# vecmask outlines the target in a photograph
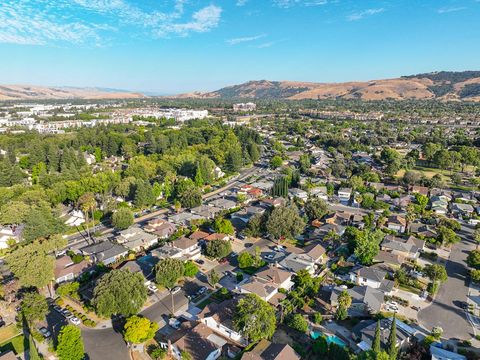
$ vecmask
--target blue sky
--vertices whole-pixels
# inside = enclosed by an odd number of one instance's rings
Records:
[[[0,83],[63,86],[99,86],[170,94],[179,92],[212,90],[228,85],[259,79],[328,82],[378,79],[438,70],[480,70],[480,0],[206,0],[1,0],[0,8]]]

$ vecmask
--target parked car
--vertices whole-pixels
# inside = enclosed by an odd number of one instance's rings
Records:
[[[198,259],[194,261],[197,262],[195,263],[202,265],[205,263],[204,260],[200,259]]]
[[[172,295],[173,294],[174,294],[178,293],[181,289],[179,286],[177,286],[175,287],[171,290]]]
[[[264,254],[264,258],[270,260],[274,258],[274,255],[270,254],[266,254],[265,256]]]
[[[51,337],[51,333],[47,328],[43,327],[42,326],[39,330],[39,331],[43,336],[46,339]]]
[[[200,288],[197,292],[198,295],[200,295],[204,294],[207,290],[208,289],[204,286]]]
[[[81,324],[80,318],[79,320],[78,318],[74,316],[69,319],[73,324],[78,326],[79,325]]]
[[[219,260],[219,262],[220,264],[224,264],[228,262],[227,258],[223,258]]]
[[[2,317],[0,317],[0,327],[2,327],[6,325],[6,324]]]
[[[158,289],[155,284],[150,284],[146,287],[149,288],[147,289],[154,293],[158,291]]]
[[[62,313],[62,308],[60,306],[56,305],[52,307],[55,309],[54,310],[58,312],[58,313]]]
[[[233,258],[238,256],[238,253],[237,252],[233,252],[230,254],[231,255],[229,256]]]
[[[181,323],[178,319],[174,318],[170,318],[169,321],[169,325],[175,329],[179,329],[181,325]]]

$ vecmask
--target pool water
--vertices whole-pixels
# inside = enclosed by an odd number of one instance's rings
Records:
[[[149,254],[150,255],[146,255],[137,259],[137,263],[138,262],[144,265],[151,267],[155,266],[155,265],[159,260],[159,259]]]
[[[334,343],[342,347],[346,347],[347,346],[346,343],[336,336],[334,335],[328,335],[330,336],[326,336],[327,344]],[[314,338],[314,340],[324,335],[323,334],[323,333],[319,331],[311,331],[310,335],[313,340]]]

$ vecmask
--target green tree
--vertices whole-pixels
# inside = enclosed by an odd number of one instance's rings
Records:
[[[392,322],[390,330],[387,346],[389,358],[391,360],[396,360],[397,356],[397,348],[396,327],[396,318],[395,313],[392,319]]]
[[[124,326],[124,337],[125,341],[130,343],[139,344],[151,339],[155,336],[155,334],[159,327],[156,322],[152,322],[147,318],[134,315],[128,318]]]
[[[211,286],[215,287],[218,282],[219,282],[220,278],[220,277],[216,271],[214,270],[216,269],[213,269],[208,273],[207,278],[208,282]]]
[[[343,290],[338,296],[337,300],[338,304],[337,310],[335,316],[337,320],[345,320],[348,315],[348,310],[351,305],[352,301],[352,299],[349,293],[345,290]]]
[[[480,282],[480,270],[474,269],[473,268],[470,272],[470,275],[472,280],[477,283]]]
[[[78,292],[80,285],[78,282],[69,282],[61,284],[57,287],[56,291],[57,295],[62,296],[69,296],[73,298],[78,299],[79,297]]]
[[[122,230],[129,228],[134,222],[134,217],[132,212],[129,208],[123,207],[121,207],[113,213],[112,218],[112,222],[113,226],[117,229]]]
[[[105,274],[98,280],[94,290],[92,303],[96,310],[97,314],[104,317],[109,317],[116,314],[128,316],[137,313],[143,306],[147,298],[147,290],[144,284],[144,279],[142,275],[138,273],[132,273],[126,270],[113,270]]]
[[[283,165],[283,160],[280,156],[276,155],[272,157],[270,161],[270,166],[272,169],[276,169]]]
[[[153,189],[148,180],[141,180],[137,182],[134,197],[134,202],[135,206],[140,207],[145,207],[150,206],[154,204],[156,200],[156,198],[153,192]]]
[[[309,198],[306,202],[304,206],[305,213],[310,221],[317,219],[320,219],[328,213],[328,208],[326,202],[322,199],[314,197],[315,198]]]
[[[185,208],[193,208],[201,205],[202,203],[202,196],[200,190],[196,188],[186,190],[182,195],[180,199],[181,205]]]
[[[300,332],[306,333],[308,329],[308,323],[302,315],[297,313],[298,314],[293,314],[287,318],[287,325],[293,329],[294,329]]]
[[[321,336],[314,340],[314,341],[312,345],[312,349],[315,355],[320,356],[321,360],[328,352],[328,344],[327,340],[325,336]]]
[[[425,275],[426,275],[434,282],[445,282],[448,278],[448,276],[445,267],[442,266],[438,264],[434,264],[430,265],[430,264],[425,266],[424,271]]]
[[[169,289],[173,288],[180,277],[184,276],[185,269],[184,265],[181,260],[176,259],[172,258],[164,258],[159,261],[155,266],[155,278],[157,283]]]
[[[355,247],[354,254],[363,265],[370,265],[375,257],[379,251],[379,245],[383,237],[383,233],[379,230],[373,231],[369,229],[365,229],[365,230],[357,232],[355,238]]]
[[[50,283],[54,277],[55,257],[49,254],[56,249],[51,247],[55,245],[49,240],[41,241],[35,241],[22,247],[17,248],[14,252],[7,256],[6,260],[10,269],[15,275],[18,278],[21,285],[27,287],[31,287],[42,288]]]
[[[287,207],[279,206],[274,209],[270,215],[267,221],[266,226],[268,232],[277,239],[284,238],[294,238],[300,234],[304,230],[305,224],[304,220],[300,216],[297,209],[292,206]]]
[[[234,228],[230,220],[220,217],[214,220],[213,228],[215,232],[229,235],[233,235],[234,233]]]
[[[27,292],[24,296],[22,301],[21,310],[23,315],[28,322],[32,323],[37,320],[43,320],[48,313],[49,309],[48,308],[48,304],[45,297],[40,294],[36,292]]]
[[[239,268],[243,269],[251,267],[254,263],[254,259],[251,254],[245,251],[246,252],[242,252],[238,257]]]
[[[229,255],[232,251],[231,242],[227,240],[215,239],[216,240],[209,241],[205,249],[205,255],[212,258],[219,259],[223,258]]]
[[[276,321],[275,312],[271,305],[254,294],[247,294],[239,300],[235,310],[233,322],[236,330],[241,332],[249,341],[256,342],[262,339],[270,339],[276,328]]]
[[[67,325],[63,326],[59,334],[57,343],[56,352],[60,360],[83,360],[85,355],[84,352],[84,347],[80,328],[73,325]]]
[[[441,224],[438,228],[438,235],[437,240],[440,244],[449,245],[454,244],[460,241],[461,240],[459,236],[455,233],[455,231]]]
[[[184,276],[189,277],[195,277],[199,270],[198,267],[193,261],[189,260],[185,262],[184,263]]]

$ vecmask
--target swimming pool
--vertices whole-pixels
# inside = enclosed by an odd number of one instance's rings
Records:
[[[155,265],[159,260],[159,259],[149,254],[144,256],[143,257],[137,258],[137,262],[138,262],[143,265],[145,265],[151,267],[155,266]]]
[[[330,336],[325,336],[328,344],[333,343],[334,343],[342,347],[346,347],[347,345],[345,342],[336,336],[334,335],[328,335]],[[311,338],[315,340],[316,339],[324,335],[322,332],[318,331],[311,331],[310,334]]]

